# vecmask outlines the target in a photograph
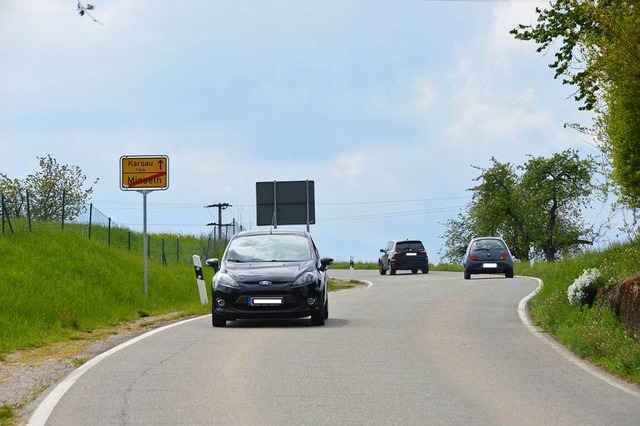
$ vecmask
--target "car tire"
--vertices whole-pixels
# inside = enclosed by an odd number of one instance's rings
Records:
[[[392,268],[394,267],[390,265],[389,270],[390,275],[395,275],[396,273],[396,269],[394,268]]]
[[[429,268],[427,267],[423,268],[421,270],[423,274],[428,274],[429,272]]]
[[[505,277],[508,278],[512,278],[514,277],[514,273],[513,269],[510,269],[505,272]]]
[[[471,278],[471,274],[466,268],[464,271],[464,279],[469,280]]]
[[[314,326],[323,326],[325,322],[325,310],[323,309],[313,312],[311,316],[311,325]]]
[[[380,275],[386,275],[386,269],[383,268],[382,263],[379,262],[379,271]]]
[[[226,320],[222,317],[214,312],[212,312],[212,323],[213,327],[226,327]]]
[[[419,269],[412,269],[411,272],[413,274],[417,274],[418,270]]]
[[[329,315],[329,308],[328,299],[325,303],[324,308],[324,318],[325,320],[328,319]]]

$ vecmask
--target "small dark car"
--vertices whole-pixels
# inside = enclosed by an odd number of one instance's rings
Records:
[[[470,279],[472,274],[495,274],[504,273],[506,278],[513,278],[514,274],[513,267],[513,259],[509,249],[505,242],[500,238],[496,237],[482,237],[478,238],[474,238],[469,244],[465,252],[463,261],[464,275],[464,279]]]
[[[328,277],[325,269],[334,261],[329,258],[320,258],[317,248],[310,234],[304,231],[284,230],[239,231],[229,242],[220,262],[216,257],[205,262],[216,271],[212,281],[212,326],[217,327],[225,327],[227,320],[282,318],[301,318],[310,316],[312,325],[323,326],[328,316]]]
[[[384,249],[380,249],[381,255],[378,262],[380,275],[385,275],[388,270],[391,275],[395,275],[397,270],[410,270],[414,275],[420,270],[425,274],[429,272],[429,261],[427,252],[423,244],[420,240],[393,240],[388,242]]]

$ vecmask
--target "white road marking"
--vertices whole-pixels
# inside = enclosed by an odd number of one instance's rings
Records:
[[[170,328],[203,318],[203,316],[200,316],[164,326],[150,331],[125,342],[110,349],[95,357],[72,372],[55,387],[38,407],[28,422],[28,426],[44,426],[54,408],[63,396],[81,376],[94,366],[109,356],[127,347],[155,334],[166,330]]]
[[[537,294],[543,284],[542,280],[536,278],[532,278],[538,281],[538,288],[519,302],[518,309],[518,314],[523,324],[535,335],[554,349],[558,353],[567,360],[593,376],[618,389],[630,395],[640,399],[640,393],[634,388],[612,375],[603,372],[598,368],[578,357],[562,345],[557,342],[541,329],[533,324],[532,320],[528,315],[526,306],[529,300]]]

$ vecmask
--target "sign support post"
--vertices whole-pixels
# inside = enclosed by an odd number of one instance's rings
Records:
[[[143,195],[143,288],[145,296],[148,294],[148,272],[149,242],[147,228],[147,194],[155,190],[166,190],[169,185],[168,172],[169,160],[167,156],[124,156],[120,158],[121,190],[135,190]]]
[[[145,297],[148,293],[148,267],[149,249],[147,227],[147,198],[148,190],[139,191],[143,196],[143,278],[144,276],[143,286]]]

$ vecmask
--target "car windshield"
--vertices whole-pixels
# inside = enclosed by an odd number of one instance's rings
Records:
[[[311,260],[312,258],[309,242],[304,236],[296,235],[268,234],[261,235],[252,235],[235,238],[231,241],[227,250],[226,260],[232,262],[260,262],[283,261],[304,261]]]
[[[475,250],[490,250],[495,249],[504,250],[505,248],[504,244],[500,240],[490,239],[484,239],[482,240],[478,240],[474,243],[472,247],[472,251]]]
[[[424,250],[423,244],[419,241],[406,241],[404,242],[400,242],[396,244],[396,250],[401,251],[419,251]]]

